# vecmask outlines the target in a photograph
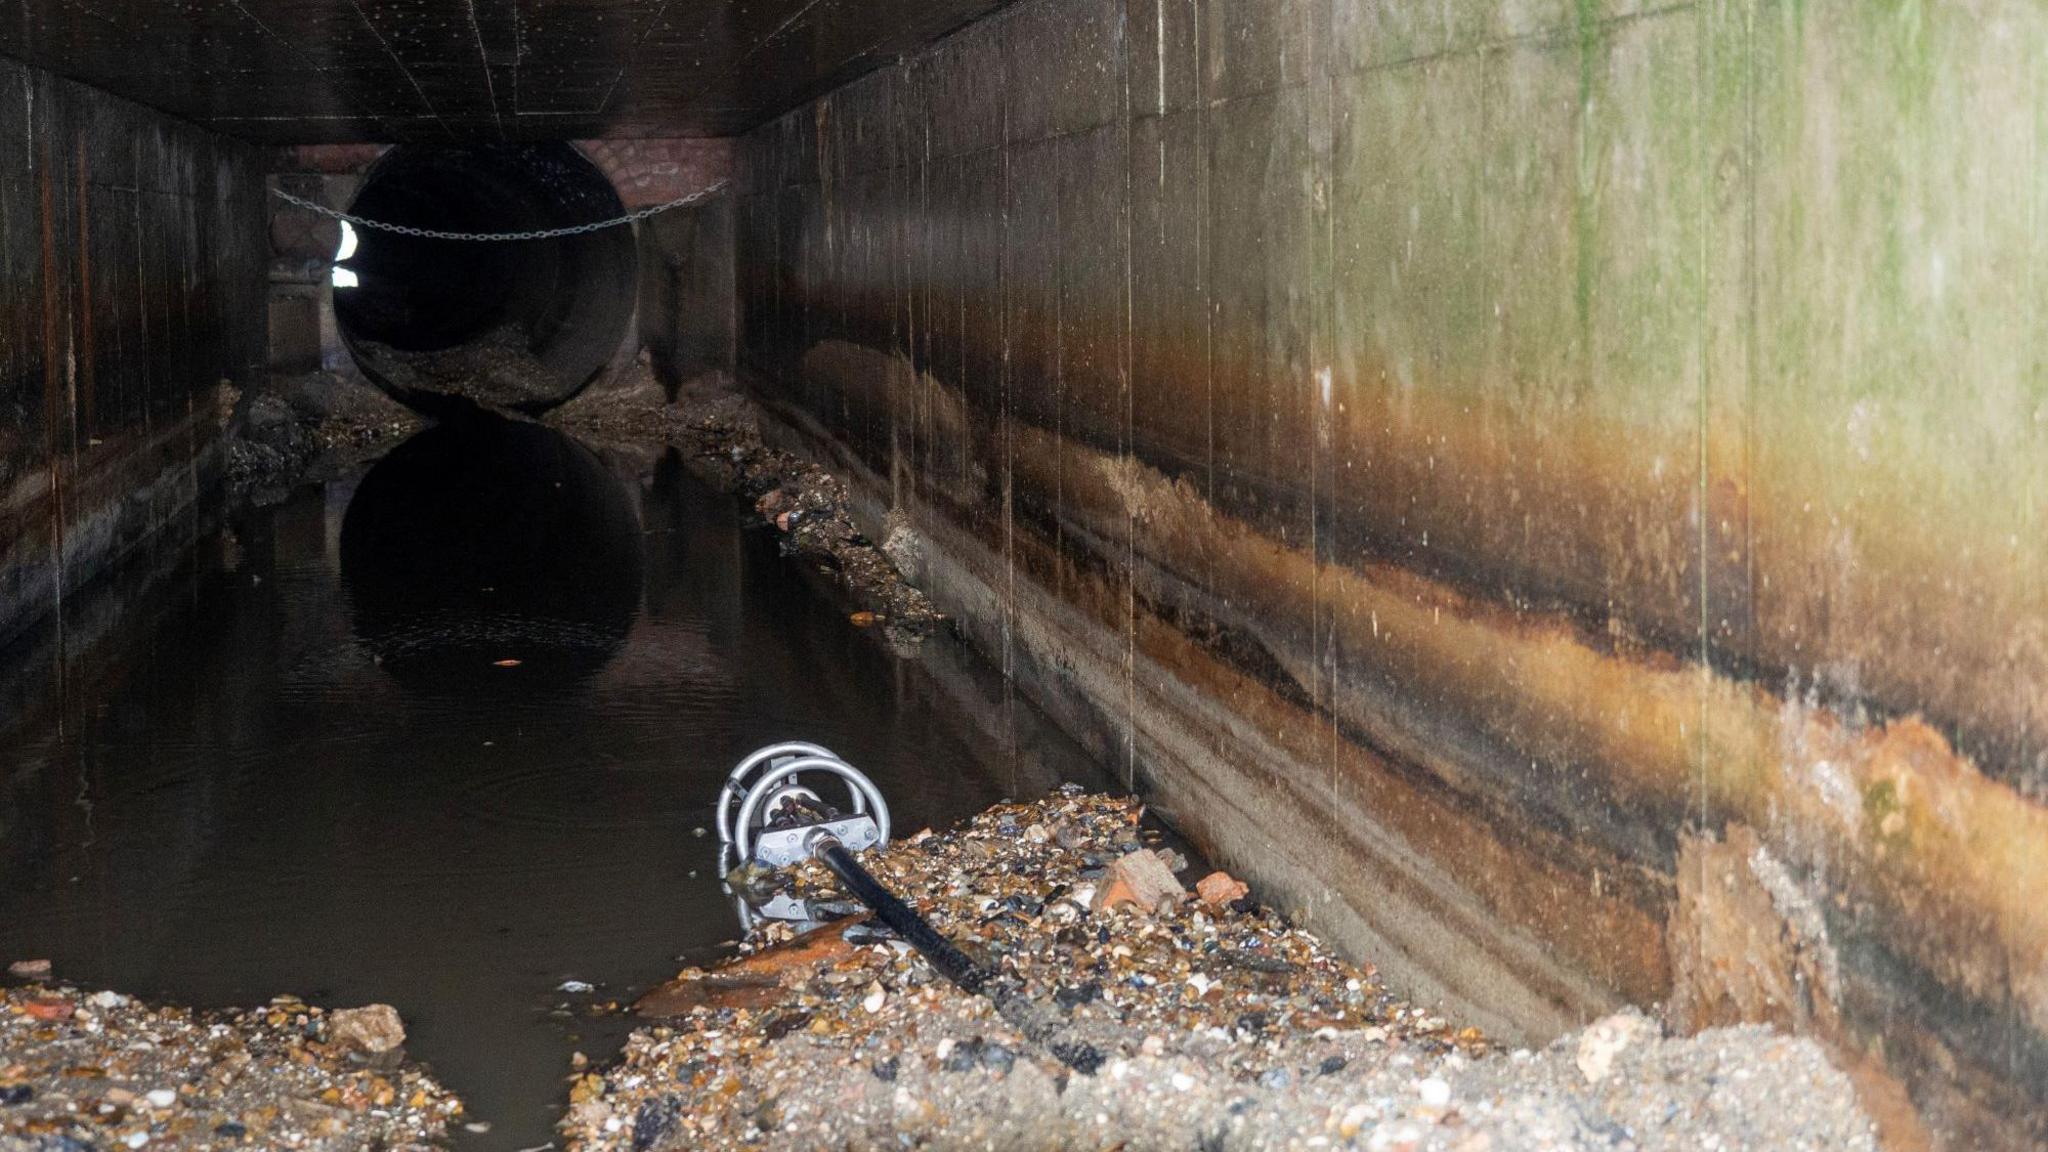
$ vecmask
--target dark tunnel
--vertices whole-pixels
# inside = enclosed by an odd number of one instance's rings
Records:
[[[1854,1152],[2048,1152],[2048,304],[2048,2],[1465,0],[16,0],[0,23],[0,1148],[421,1148],[643,1152],[895,1147],[1839,1149]]]
[[[631,323],[636,289],[636,253],[631,229],[614,226],[569,236],[508,242],[419,237],[370,228],[358,229],[359,248],[344,263],[359,283],[335,293],[335,316],[342,337],[364,372],[390,395],[415,409],[437,415],[463,402],[534,415],[572,398],[607,369]],[[419,229],[491,233],[542,231],[617,218],[624,209],[606,177],[566,143],[552,143],[392,149],[368,171],[351,211],[364,219]]]

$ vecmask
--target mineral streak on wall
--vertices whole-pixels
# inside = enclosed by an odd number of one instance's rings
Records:
[[[2027,0],[1935,5],[1904,0],[1448,0],[1031,0],[756,131],[740,145],[737,221],[742,362],[777,408],[860,475],[868,498],[926,534],[924,580],[1027,690],[1044,694],[1188,831],[1401,980],[1508,1034],[1541,1037],[1620,1001],[1666,1001],[1679,1024],[1757,1017],[1822,1032],[1872,1076],[1898,1076],[1943,1145],[2035,1148],[2048,1133],[2048,625],[2048,341],[2039,271],[2048,263],[2048,9]]]
[[[247,385],[263,367],[266,246],[263,165],[259,150],[12,61],[0,60],[0,644],[59,606],[62,597],[194,515],[198,496],[217,471],[220,384]]]

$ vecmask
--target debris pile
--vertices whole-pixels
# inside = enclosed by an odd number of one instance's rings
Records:
[[[1039,803],[997,806],[952,834],[921,833],[867,859],[867,867],[1007,985],[1060,1017],[1063,1037],[1088,1043],[1103,1059],[1093,1075],[1069,1069],[996,1014],[989,1001],[945,983],[907,946],[866,924],[832,926],[793,940],[786,925],[766,929],[735,962],[710,971],[691,969],[641,1002],[664,1022],[636,1033],[615,1065],[577,1077],[562,1132],[569,1149],[918,1146],[938,1148],[1262,1148],[1346,1146],[1422,1149],[1765,1147],[1865,1149],[1873,1146],[1848,1084],[1811,1043],[1744,1028],[1671,1041],[1634,1013],[1604,1021],[1596,1041],[1571,1036],[1540,1052],[1499,1053],[1484,1037],[1388,995],[1369,967],[1352,966],[1251,898],[1227,875],[1211,874],[1186,893],[1183,861],[1148,844],[1137,802],[1067,790]],[[736,880],[816,900],[836,895],[834,880],[817,864]]]
[[[401,392],[430,397],[457,397],[494,411],[537,413],[555,405],[577,382],[563,380],[545,366],[531,351],[529,332],[519,325],[502,325],[470,341],[441,350],[409,351],[368,339],[357,340],[353,347],[364,367]]]
[[[596,440],[630,441],[661,440],[678,448],[695,472],[722,490],[742,496],[781,536],[783,552],[807,563],[842,586],[854,602],[856,624],[884,627],[892,640],[911,643],[931,633],[943,620],[924,594],[904,579],[903,561],[917,551],[915,532],[896,526],[880,547],[854,524],[848,488],[837,476],[795,454],[764,444],[755,407],[725,375],[713,373],[685,384],[671,403],[643,355],[630,379],[588,392],[550,416],[550,421],[577,435]]]
[[[423,426],[419,418],[370,385],[326,370],[272,379],[244,394],[223,383],[218,399],[222,428],[227,434],[226,480],[231,488],[260,504],[277,503],[298,483],[346,474]]]
[[[37,983],[0,990],[0,1149],[289,1148],[337,1152],[373,1147],[398,1150],[437,1147],[462,1107],[457,1099],[397,1051],[404,1034],[395,1011],[382,1005],[330,1013],[287,996],[252,1011],[206,1012],[150,1005],[112,991],[89,992]],[[46,965],[11,965],[14,974],[48,971]]]

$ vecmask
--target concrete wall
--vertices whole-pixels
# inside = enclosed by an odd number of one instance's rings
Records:
[[[247,385],[262,371],[265,352],[265,231],[263,168],[258,150],[39,71],[0,59],[0,644],[61,603],[62,597],[191,515],[215,468],[219,384]]]
[[[2027,0],[1714,0],[1658,5],[1622,0],[1033,0],[763,128],[741,144],[738,219],[742,361],[770,403],[858,476],[873,513],[896,509],[932,539],[926,582],[1026,690],[1042,695],[1195,838],[1422,994],[1510,1035],[1541,1037],[1620,1001],[1667,1002],[1675,1024],[1758,1017],[1822,1033],[1877,1087],[1895,1073],[1947,1147],[2041,1147],[2048,1134],[2048,534],[2048,343],[2037,281],[2048,261],[2048,9]]]
[[[695,206],[670,211],[644,222],[639,229],[639,319],[641,340],[661,381],[671,395],[688,380],[708,372],[731,373],[735,365],[736,326],[734,209],[731,197],[723,196]]]

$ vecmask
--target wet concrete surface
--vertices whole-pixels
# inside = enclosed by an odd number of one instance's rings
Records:
[[[100,673],[73,676],[7,740],[0,799],[0,958],[50,957],[61,979],[209,1007],[258,1003],[287,992],[330,1003],[390,1002],[407,1017],[410,1054],[427,1062],[491,1129],[462,1139],[475,1148],[526,1148],[550,1140],[574,1051],[601,1060],[627,1033],[624,1018],[593,1013],[723,949],[738,927],[716,884],[710,802],[724,773],[745,751],[777,737],[822,741],[876,776],[905,832],[958,820],[1005,796],[1033,796],[1066,777],[1092,784],[1086,759],[945,635],[901,659],[778,552],[772,527],[744,524],[733,501],[693,480],[672,453],[601,455],[552,430],[490,422],[430,431],[397,449],[365,477],[301,489],[282,504],[243,511],[199,547],[199,571],[110,645]],[[570,979],[598,985],[591,995],[558,991]]]

